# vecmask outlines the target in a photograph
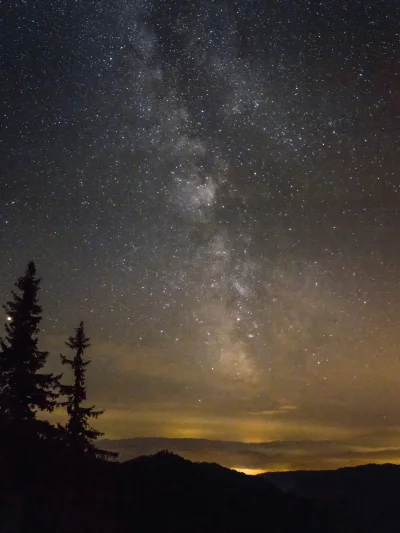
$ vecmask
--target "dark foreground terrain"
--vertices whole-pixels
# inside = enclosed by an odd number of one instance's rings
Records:
[[[298,533],[369,532],[400,532],[400,522],[397,511],[400,492],[400,473],[396,467],[369,467],[350,469],[344,473],[288,473],[250,477],[214,464],[194,463],[165,452],[156,455],[138,458],[124,463],[86,462],[78,467],[60,457],[47,457],[33,463],[27,459],[24,465],[17,467],[3,462],[0,483],[1,494],[0,517],[0,529],[1,533],[126,532],[219,532],[294,532]]]
[[[400,531],[400,466],[391,464],[378,465],[374,464],[328,471],[312,471],[272,472],[259,475],[273,484],[284,492],[301,498],[327,505],[345,519],[344,522],[349,523],[355,531],[378,532],[389,532]]]

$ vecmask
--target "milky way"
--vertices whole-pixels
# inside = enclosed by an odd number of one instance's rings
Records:
[[[359,433],[381,426],[400,427],[400,417],[393,408],[398,359],[399,325],[399,97],[399,9],[394,2],[238,2],[99,1],[70,3],[62,1],[7,2],[0,23],[0,44],[2,52],[0,241],[2,253],[0,295],[4,302],[17,272],[22,272],[27,261],[33,258],[43,279],[44,342],[56,356],[79,317],[86,321],[93,345],[93,396],[110,410],[105,428],[109,435],[194,436],[239,439],[298,438],[299,425],[308,439],[359,425]],[[229,418],[232,429],[217,431],[213,425]],[[128,420],[127,430],[117,423],[119,413]]]

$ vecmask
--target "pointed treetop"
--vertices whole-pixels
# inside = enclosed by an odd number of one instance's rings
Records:
[[[70,336],[66,342],[66,346],[70,348],[80,350],[82,351],[90,346],[90,339],[86,336],[84,328],[84,322],[80,320],[79,326],[75,330],[75,336]]]
[[[37,327],[41,320],[41,308],[38,304],[38,294],[40,287],[40,279],[36,277],[36,269],[35,262],[29,262],[24,275],[18,278],[14,285],[21,292],[18,295],[15,291],[11,291],[13,299],[2,306],[6,313],[6,321],[5,328],[8,335],[14,330],[24,324],[27,325],[30,321],[32,329],[31,334],[38,334],[39,331]]]
[[[24,287],[27,283],[33,283],[38,284],[40,283],[40,279],[36,279],[36,274],[37,272],[35,263],[32,261],[30,261],[27,267],[24,276],[19,277],[15,285],[22,290],[21,283],[24,283]]]
[[[28,265],[26,273],[33,277],[36,275],[36,266],[33,260],[28,263]]]
[[[80,322],[79,326],[75,330],[75,335],[68,338],[66,345],[74,351],[74,356],[70,359],[61,355],[62,364],[71,366],[73,373],[73,384],[69,385],[64,385],[60,388],[67,399],[63,404],[66,407],[68,415],[68,421],[65,427],[66,433],[71,448],[77,455],[88,454],[104,458],[116,456],[105,451],[95,448],[94,441],[103,434],[92,428],[89,423],[89,418],[97,418],[104,412],[95,410],[95,406],[86,407],[82,404],[87,400],[86,387],[86,368],[90,361],[83,358],[85,349],[90,346],[89,339],[85,334],[84,327],[84,323]]]
[[[59,380],[60,376],[41,372],[47,361],[48,352],[39,350],[38,345],[39,326],[42,310],[38,302],[38,294],[40,281],[36,276],[36,267],[32,260],[25,271],[24,276],[19,277],[15,283],[18,291],[12,291],[12,297],[3,307],[6,313],[5,337],[0,339],[0,412],[14,422],[19,423],[29,420],[34,420],[38,411],[52,411],[57,403]]]

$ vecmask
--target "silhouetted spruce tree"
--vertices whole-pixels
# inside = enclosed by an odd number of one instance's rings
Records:
[[[42,436],[53,427],[48,423],[36,420],[36,414],[40,411],[52,411],[57,404],[57,399],[59,395],[59,380],[61,375],[57,376],[53,374],[40,372],[46,363],[48,352],[38,350],[38,344],[39,324],[41,320],[42,309],[38,304],[38,294],[41,280],[36,277],[36,268],[34,262],[30,262],[24,275],[17,280],[15,285],[19,292],[12,291],[12,300],[6,303],[3,307],[6,313],[5,338],[0,338],[0,414],[2,425],[21,435],[25,438]]]
[[[71,360],[61,355],[62,364],[70,366],[73,372],[74,381],[73,385],[61,385],[61,393],[67,397],[67,401],[62,403],[66,407],[68,415],[68,421],[65,428],[69,447],[74,455],[80,457],[87,455],[105,459],[110,458],[116,458],[118,454],[101,450],[95,447],[94,441],[103,434],[89,426],[89,418],[97,418],[105,411],[96,411],[94,406],[90,407],[82,407],[83,402],[87,400],[87,390],[85,378],[86,368],[91,361],[82,359],[85,351],[90,345],[90,339],[85,335],[84,327],[84,323],[80,322],[79,326],[75,330],[75,335],[70,337],[65,345],[76,352],[74,356]]]

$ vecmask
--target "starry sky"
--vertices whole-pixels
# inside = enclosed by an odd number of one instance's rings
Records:
[[[400,144],[399,5],[393,1],[181,0],[49,1],[6,0],[0,17],[0,250],[0,300],[7,301],[15,278],[32,258],[42,279],[42,347],[50,349],[49,366],[58,370],[63,343],[81,318],[92,341],[88,397],[106,412],[96,425],[111,439],[142,437],[140,453],[164,439],[180,448],[188,441],[190,458],[202,457],[244,470],[329,467],[383,460],[400,461],[400,245]]]

